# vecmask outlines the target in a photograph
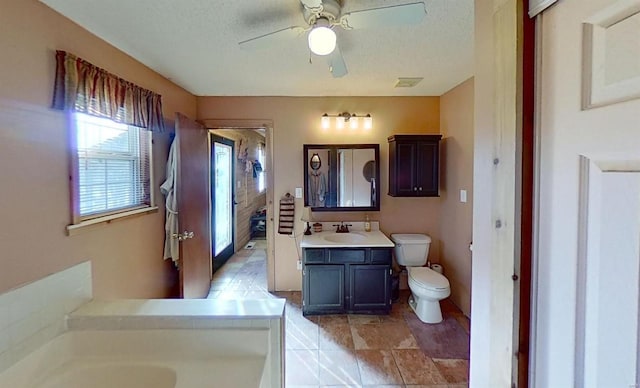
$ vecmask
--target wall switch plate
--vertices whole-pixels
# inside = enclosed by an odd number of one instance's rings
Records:
[[[296,188],[295,189],[295,198],[301,198],[303,197],[302,188],[298,187]]]
[[[237,182],[237,187],[239,190],[242,186],[242,183],[239,179]]]
[[[460,190],[460,202],[462,203],[466,203],[467,201],[467,191],[465,190]]]
[[[300,260],[298,260],[297,263],[297,270],[301,271],[302,269],[302,264]]]

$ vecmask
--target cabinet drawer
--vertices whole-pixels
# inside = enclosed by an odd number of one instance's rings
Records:
[[[304,249],[303,252],[303,260],[305,264],[316,263],[324,263],[325,259],[325,250],[323,249],[318,249],[310,248],[308,249]]]
[[[391,264],[392,259],[391,256],[391,249],[372,249],[371,252],[371,263],[374,264]]]
[[[366,249],[329,249],[328,256],[328,262],[337,264],[342,263],[364,263],[366,259]]]

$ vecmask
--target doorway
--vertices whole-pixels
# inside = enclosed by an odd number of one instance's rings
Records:
[[[212,259],[212,274],[223,266],[226,261],[232,256],[235,250],[234,242],[235,228],[235,213],[234,172],[235,168],[234,153],[234,141],[211,133],[211,140],[211,225]]]

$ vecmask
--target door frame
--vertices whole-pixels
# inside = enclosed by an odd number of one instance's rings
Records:
[[[273,164],[273,120],[267,119],[206,119],[197,120],[201,123],[209,130],[215,129],[238,130],[243,130],[265,129],[265,167],[267,216],[266,218],[267,264],[267,283],[268,291],[275,291],[275,263],[274,242],[275,238],[274,215]]]

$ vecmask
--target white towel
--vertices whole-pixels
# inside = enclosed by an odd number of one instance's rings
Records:
[[[166,197],[165,202],[165,232],[164,259],[171,258],[176,265],[179,259],[179,244],[178,239],[172,237],[173,234],[178,233],[178,220],[177,197],[175,192],[177,175],[176,169],[177,167],[177,153],[176,149],[178,140],[176,137],[171,145],[166,168],[166,179],[160,187],[162,194]]]

